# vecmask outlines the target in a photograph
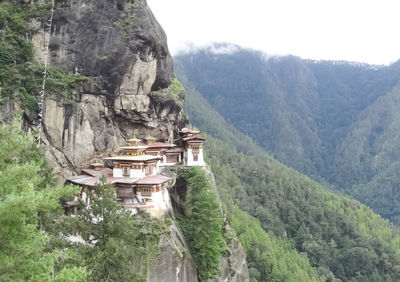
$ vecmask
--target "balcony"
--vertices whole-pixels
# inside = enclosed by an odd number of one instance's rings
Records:
[[[120,198],[132,198],[136,196],[136,194],[132,191],[127,192],[125,191],[120,191],[122,192],[117,192],[117,197]]]

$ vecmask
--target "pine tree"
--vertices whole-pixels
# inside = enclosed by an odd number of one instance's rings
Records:
[[[145,281],[145,275],[147,263],[142,262],[151,259],[151,253],[155,251],[155,245],[161,233],[166,232],[165,225],[154,219],[151,219],[147,213],[139,211],[135,216],[129,211],[115,201],[114,188],[105,183],[103,178],[102,183],[96,186],[95,193],[89,193],[90,200],[90,205],[84,206],[82,202],[80,213],[76,219],[77,229],[87,244],[75,246],[78,250],[82,257],[83,262],[91,272],[89,278],[90,281]]]
[[[191,227],[188,235],[194,260],[197,266],[199,275],[201,279],[206,279],[214,277],[219,273],[219,258],[225,246],[225,242],[222,233],[222,229],[223,221],[221,211],[217,201],[213,189],[207,180],[204,171],[199,167],[194,167],[189,171],[188,179],[189,189],[187,203],[190,207],[191,213],[189,216],[189,220]]]
[[[52,213],[61,207],[57,201],[61,196],[70,195],[75,191],[72,187],[50,187],[45,183],[49,181],[47,172],[43,173],[44,161],[43,156],[38,148],[33,142],[33,138],[28,136],[19,130],[16,125],[0,126],[0,261],[0,281],[46,281],[52,279],[59,279],[63,281],[83,281],[86,276],[85,268],[79,267],[65,268],[59,272],[55,272],[54,267],[57,259],[63,254],[61,250],[46,248],[50,238],[40,227],[41,214]]]

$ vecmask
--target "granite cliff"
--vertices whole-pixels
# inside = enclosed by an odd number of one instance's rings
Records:
[[[219,274],[214,278],[205,280],[208,282],[220,282],[229,281],[233,282],[250,281],[248,268],[245,251],[238,240],[236,236],[231,236],[227,234],[233,234],[227,218],[225,216],[224,221],[224,225],[226,230],[224,233],[224,239],[227,244],[227,250],[219,258]],[[188,205],[187,200],[190,193],[187,178],[185,175],[185,168],[181,169],[177,168],[176,173],[171,171],[166,171],[162,172],[167,176],[175,178],[176,182],[170,191],[170,196],[172,204],[178,212],[187,216],[188,212]],[[208,183],[210,183],[220,207],[222,206],[217,185],[215,181],[213,173],[207,168],[205,168],[206,176]]]
[[[45,145],[47,157],[54,165],[56,173],[62,178],[72,174],[76,167],[88,160],[95,158],[97,154],[116,147],[134,135],[141,137],[150,134],[158,139],[172,141],[175,132],[185,124],[182,108],[184,92],[175,86],[178,82],[174,79],[172,62],[167,45],[166,36],[144,0],[128,1],[124,0],[106,1],[91,0],[69,1],[56,0],[54,7],[54,11],[48,43],[48,58],[49,66],[55,67],[69,74],[78,74],[88,78],[73,94],[73,102],[66,103],[55,93],[47,92],[44,100],[42,141]],[[40,57],[42,43],[46,44],[46,33],[34,36],[35,53]]]

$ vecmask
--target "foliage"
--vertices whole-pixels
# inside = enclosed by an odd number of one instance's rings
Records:
[[[90,205],[81,204],[79,215],[75,218],[67,218],[57,230],[62,230],[65,235],[75,236],[79,234],[85,243],[63,242],[71,249],[77,251],[77,256],[73,261],[69,260],[63,262],[57,267],[61,268],[64,264],[83,265],[91,270],[88,278],[89,281],[145,281],[146,273],[148,265],[157,253],[157,249],[156,244],[160,235],[167,231],[166,225],[162,222],[155,219],[151,219],[147,213],[139,211],[138,215],[134,215],[129,211],[115,201],[114,190],[112,186],[105,184],[104,181],[96,187],[95,192],[88,194],[90,201]]]
[[[177,219],[186,239],[197,267],[198,272],[200,279],[206,279],[215,277],[219,272],[219,259],[226,246],[222,232],[223,219],[220,208],[217,201],[215,193],[211,185],[210,185],[202,168],[198,167],[192,167],[186,177],[187,179],[188,189],[185,203],[186,207],[186,216],[176,212]]]
[[[188,114],[192,123],[197,127],[213,136],[217,136],[227,144],[236,148],[241,152],[255,154],[263,154],[264,152],[261,148],[257,146],[251,138],[235,129],[235,127],[225,121],[213,108],[208,102],[199,92],[195,90],[193,84],[187,79],[182,66],[179,61],[174,64],[175,72],[179,78],[187,92],[188,93],[185,98],[184,108],[184,112]]]
[[[69,186],[54,186],[50,188],[49,184],[54,184],[53,177],[43,158],[43,154],[33,142],[33,138],[25,135],[15,126],[0,126],[0,262],[0,281],[46,281],[50,280],[61,281],[144,281],[147,269],[158,252],[156,244],[160,235],[168,231],[166,223],[150,218],[147,213],[141,212],[134,216],[115,201],[113,188],[104,184],[96,187],[96,193],[90,193],[91,205],[86,207],[82,202],[79,216],[74,218],[64,215],[58,198],[67,198],[79,191],[77,187]],[[76,240],[79,233],[83,241]]]
[[[180,68],[177,73],[188,92],[186,109],[190,109],[191,122],[213,134],[218,128],[225,136],[227,130],[217,118],[216,125],[196,108],[202,103],[196,97],[197,105],[190,96],[200,96],[237,130],[249,136],[260,146],[270,153],[280,161],[321,182],[329,182],[331,186],[371,206],[374,210],[395,223],[400,223],[400,199],[399,180],[395,172],[399,166],[399,133],[400,116],[396,110],[400,105],[398,88],[400,71],[400,61],[387,67],[373,66],[345,62],[315,61],[304,60],[291,56],[266,58],[265,54],[258,52],[237,48],[236,52],[229,54],[216,54],[207,49],[174,57],[175,63]],[[210,113],[210,109],[200,106],[204,112]]]
[[[57,97],[61,98],[65,104],[73,104],[75,101],[75,95],[76,91],[81,84],[83,82],[87,80],[87,77],[82,75],[75,75],[67,74],[59,69],[54,67],[48,67],[47,70],[46,87],[47,91],[57,95]]]
[[[181,83],[180,83],[176,77],[177,76],[174,76],[168,88],[170,91],[171,95],[172,95],[177,99],[181,101],[183,101],[184,100],[185,90]]]
[[[33,57],[32,43],[26,38],[29,32],[27,24],[27,10],[25,6],[21,5],[12,4],[8,2],[2,2],[0,5],[0,36],[0,98],[11,97],[15,92],[19,93],[23,106],[31,110],[35,109],[35,105],[34,101],[29,94],[38,95],[41,84],[41,71],[37,67],[32,65]]]
[[[312,266],[317,268],[318,274],[330,281],[337,279],[360,281],[391,281],[399,279],[399,269],[394,265],[399,265],[399,231],[383,220],[364,205],[326,192],[316,183],[294,171],[283,166],[264,153],[243,134],[237,131],[229,132],[230,125],[212,109],[202,112],[204,108],[193,105],[202,105],[198,95],[193,95],[192,88],[186,86],[184,81],[186,87],[190,113],[196,113],[195,125],[202,129],[212,130],[214,136],[223,139],[224,143],[208,136],[205,146],[206,158],[214,173],[222,200],[230,205],[230,198],[242,209],[259,219],[262,227],[269,233],[271,238],[277,237],[288,245],[292,245],[301,253],[306,253]],[[247,260],[250,267],[250,276],[257,280],[261,273],[265,273],[268,263],[273,263],[277,258],[271,260],[263,259],[264,265],[259,262],[264,249],[253,244],[247,251]],[[231,224],[239,236],[246,226],[238,231],[238,226],[234,224],[232,215]],[[236,152],[235,147],[246,153],[242,154]],[[287,266],[283,262],[279,269],[283,269]],[[253,250],[258,255],[253,255]]]
[[[382,281],[394,281],[400,279],[400,269],[396,266],[400,265],[399,240],[398,230],[393,228],[389,223],[373,213],[370,209],[356,201],[337,196],[322,189],[320,185],[301,174],[280,164],[266,155],[251,156],[238,153],[221,142],[209,136],[207,139],[205,149],[207,161],[211,166],[224,201],[231,199],[240,208],[258,219],[263,229],[273,236],[286,240],[296,248],[299,252],[306,253],[312,266],[317,268],[321,274],[347,281],[376,281],[377,277]],[[263,273],[262,265],[258,272]]]
[[[259,221],[248,214],[242,211],[235,205],[228,205],[230,223],[235,232],[238,237],[240,242],[245,249],[247,254],[247,259],[250,275],[252,280],[261,281],[321,281],[322,279],[318,277],[317,271],[311,267],[306,256],[300,254],[285,240],[276,238],[275,236],[270,236],[260,225]]]
[[[58,200],[59,197],[70,195],[77,191],[72,187],[59,186],[50,188],[45,181],[52,179],[43,167],[44,161],[43,155],[33,142],[33,138],[25,135],[14,125],[2,126],[0,128],[0,235],[1,240],[0,247],[0,281],[46,281],[52,278],[61,281],[83,281],[87,275],[85,269],[81,267],[70,268],[66,267],[61,271],[52,273],[53,267],[60,256],[69,256],[60,249],[48,249],[47,244],[50,238],[39,226],[42,221],[42,215],[55,213],[60,207]]]
[[[24,110],[37,111],[37,98],[40,94],[42,87],[44,66],[37,63],[34,59],[33,46],[30,40],[33,31],[29,29],[27,22],[32,18],[38,18],[44,20],[48,17],[51,6],[51,1],[41,4],[13,4],[7,1],[0,3],[0,101],[7,97],[12,98],[17,96]],[[70,75],[54,67],[49,67],[46,87],[46,91],[50,92],[57,95],[67,103],[73,103],[73,93],[82,81],[86,81],[86,77],[79,75]]]
[[[38,169],[36,173],[38,177],[39,183],[37,183],[37,188],[42,189],[56,184],[52,172],[52,170],[49,165],[45,160],[42,152],[33,141],[32,136],[27,136],[18,128],[17,121],[8,126],[1,125],[0,138],[0,145],[2,149],[0,151],[0,172],[3,172],[10,164],[21,165],[25,164],[28,162],[34,162],[37,166]]]

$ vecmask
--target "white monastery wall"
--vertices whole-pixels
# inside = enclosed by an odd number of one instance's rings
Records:
[[[122,168],[113,168],[113,177],[123,177],[123,172]]]

